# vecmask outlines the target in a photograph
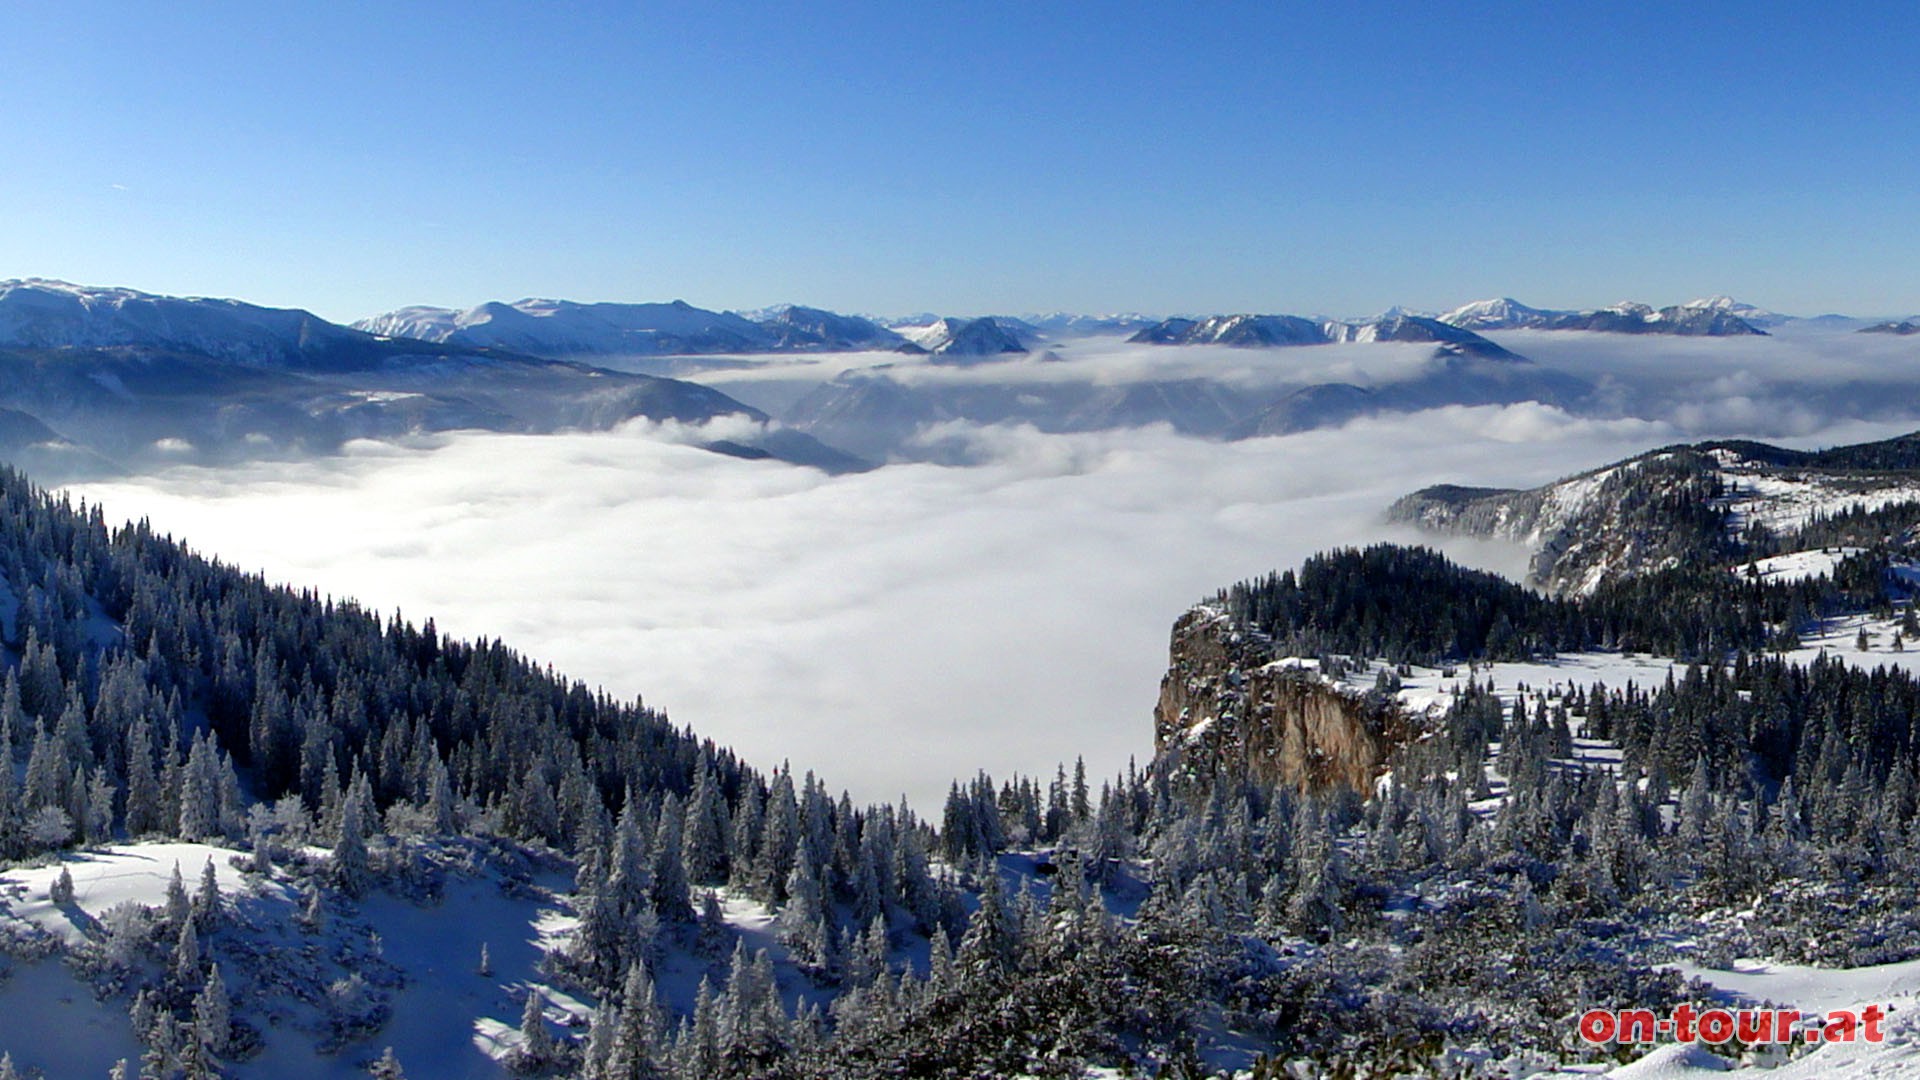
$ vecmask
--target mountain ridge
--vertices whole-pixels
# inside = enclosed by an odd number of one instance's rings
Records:
[[[868,465],[798,432],[781,431],[768,415],[707,386],[645,374],[619,372],[492,347],[379,336],[328,322],[306,311],[31,279],[0,283],[0,406],[33,420],[58,436],[23,444],[41,474],[70,479],[156,465],[332,452],[354,438],[390,438],[466,428],[518,433],[608,429],[637,418],[701,425],[726,416],[741,419],[758,431],[734,436],[773,457],[842,472]]]

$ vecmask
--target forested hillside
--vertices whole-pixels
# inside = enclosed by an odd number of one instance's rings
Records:
[[[936,824],[901,806],[857,807],[810,774],[758,770],[644,707],[569,682],[497,642],[470,643],[233,571],[140,524],[122,527],[0,474],[0,614],[8,664],[0,686],[0,739],[15,767],[0,771],[0,843],[13,861],[6,948],[19,965],[65,964],[133,1034],[128,1075],[340,1075],[341,1066],[438,1076],[435,1063],[377,1054],[390,1042],[422,1046],[418,1017],[396,1017],[396,997],[476,958],[428,957],[378,929],[440,905],[452,920],[522,897],[544,908],[517,1026],[453,1018],[508,1073],[599,1077],[1077,1076],[1093,1064],[1185,1076],[1232,1069],[1507,1075],[1514,1060],[1549,1068],[1634,1053],[1570,1039],[1575,1012],[1598,1003],[1658,1008],[1699,994],[1664,964],[1745,955],[1855,964],[1919,956],[1920,683],[1905,667],[1784,656],[1823,617],[1866,612],[1860,636],[1901,638],[1914,623],[1886,546],[1838,561],[1836,576],[1774,581],[1711,566],[1629,577],[1581,598],[1549,598],[1418,549],[1335,551],[1215,598],[1238,631],[1411,712],[1431,735],[1395,748],[1371,797],[1153,769],[1101,781],[1062,767],[1052,777],[956,782]],[[94,913],[85,894],[143,852],[185,852],[217,860],[150,900]],[[1630,648],[1682,658],[1657,684],[1581,682],[1576,675]],[[58,1050],[0,1022],[20,1062],[58,1076]],[[1410,688],[1461,668],[1466,680],[1424,706]],[[1864,511],[1808,525],[1858,533],[1887,523]],[[292,1029],[310,1032],[313,1057],[287,1056]],[[1565,672],[1544,686],[1514,673]]]

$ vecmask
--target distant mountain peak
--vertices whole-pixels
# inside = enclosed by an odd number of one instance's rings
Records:
[[[1480,332],[1521,329],[1574,330],[1615,333],[1648,333],[1693,336],[1730,336],[1764,334],[1758,324],[1774,325],[1787,319],[1722,296],[1659,309],[1638,301],[1622,301],[1596,310],[1574,311],[1534,308],[1508,297],[1469,303],[1439,317],[1439,322]]]
[[[1009,321],[989,316],[971,319],[942,318],[917,338],[915,344],[935,356],[937,363],[941,357],[982,359],[1030,352],[1028,345],[1013,328],[1004,324]]]
[[[429,307],[403,308],[355,323],[354,327],[378,334],[476,346],[498,347],[549,358],[605,356],[673,356],[792,351],[842,351],[897,348],[904,339],[870,320],[790,303],[748,313],[711,311],[681,299],[654,303],[583,302],[549,298],[527,298],[513,302],[490,301],[463,311]]]

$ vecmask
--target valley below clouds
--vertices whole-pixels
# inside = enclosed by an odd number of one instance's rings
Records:
[[[1357,420],[1342,427],[1228,443],[1180,436],[1163,426],[1073,434],[949,423],[929,437],[964,442],[971,467],[901,464],[841,477],[771,461],[742,461],[686,446],[687,435],[639,422],[608,433],[543,435],[452,433],[406,444],[355,442],[337,456],[216,468],[189,466],[65,489],[119,520],[143,518],[238,567],[437,626],[454,636],[496,638],[582,682],[645,702],[764,767],[786,760],[867,801],[904,794],[924,813],[935,813],[951,778],[1042,772],[1083,752],[1095,777],[1152,757],[1151,713],[1172,622],[1188,605],[1231,581],[1294,565],[1313,551],[1389,537],[1379,515],[1397,495],[1436,482],[1530,486],[1660,444],[1708,435],[1773,435],[1807,446],[1901,433],[1914,425],[1904,418],[1831,422],[1804,409],[1773,430],[1751,417],[1684,414],[1679,393],[1671,417],[1586,419],[1546,405],[1461,406]],[[1455,541],[1448,552],[1471,564],[1518,574],[1522,555],[1500,546]]]

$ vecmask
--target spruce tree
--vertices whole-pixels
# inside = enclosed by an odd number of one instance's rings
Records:
[[[361,784],[357,782],[344,798],[336,842],[332,854],[331,866],[334,884],[344,894],[352,898],[361,897],[370,882],[371,873],[365,840],[366,818],[370,808]]]
[[[217,872],[212,860],[208,858],[204,864],[199,886],[192,899],[192,916],[203,932],[210,930],[215,926],[220,914],[222,901]]]
[[[211,967],[204,988],[195,1000],[194,1013],[195,1038],[211,1053],[217,1056],[225,1053],[231,1037],[231,1003],[217,963]]]
[[[551,1063],[554,1056],[554,1043],[544,1015],[544,998],[538,986],[529,985],[526,989],[526,998],[519,1030],[521,1041],[515,1052],[519,1067],[527,1071],[535,1071]]]

